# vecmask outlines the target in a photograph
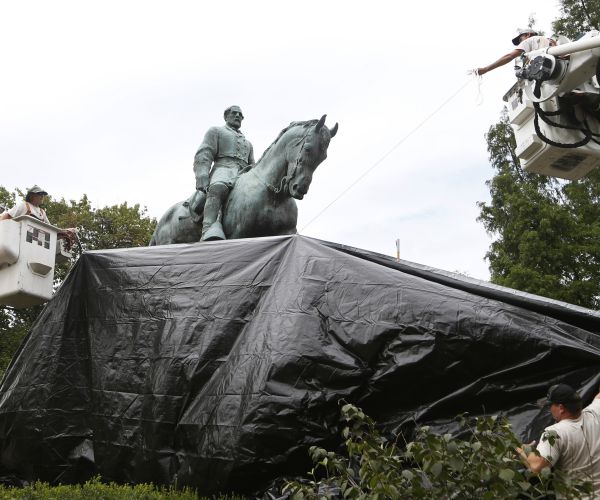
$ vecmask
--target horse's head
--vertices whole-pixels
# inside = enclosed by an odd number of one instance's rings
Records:
[[[312,121],[306,132],[288,149],[286,157],[288,163],[287,170],[287,189],[291,197],[301,200],[308,191],[312,178],[314,172],[318,165],[326,159],[327,155],[327,150],[331,139],[336,135],[338,128],[337,122],[331,130],[325,124],[326,114],[318,121]]]

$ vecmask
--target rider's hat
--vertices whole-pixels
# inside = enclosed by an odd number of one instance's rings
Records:
[[[524,29],[518,29],[517,31],[518,33],[512,40],[513,45],[518,46],[520,42],[519,39],[523,34],[527,34],[531,33],[533,35],[539,35],[539,33],[535,30],[531,28],[526,28]]]

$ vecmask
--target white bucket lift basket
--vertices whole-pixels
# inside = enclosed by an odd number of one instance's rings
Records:
[[[0,304],[20,308],[28,307],[46,302],[52,297],[54,272],[55,264],[66,261],[71,255],[64,249],[63,241],[56,238],[60,229],[30,216],[21,216],[15,218],[0,221]]]
[[[569,129],[560,128],[550,125],[539,117],[535,117],[534,102],[517,88],[515,92],[507,96],[509,119],[513,129],[517,143],[515,151],[523,167],[527,171],[570,180],[576,180],[585,176],[593,169],[600,166],[600,144],[594,140],[582,141],[585,137],[582,133]],[[537,104],[542,112],[554,113],[556,98]],[[592,132],[600,135],[600,127],[597,120],[591,119],[587,122]],[[580,142],[586,143],[574,148],[563,147],[551,144],[576,144]],[[560,119],[552,117],[552,121],[560,123]]]
[[[559,39],[559,45],[529,53],[530,63],[518,75],[520,79],[503,98],[507,103],[509,121],[515,134],[517,155],[523,168],[527,171],[570,180],[580,179],[593,169],[600,166],[600,88],[597,75],[600,70],[600,33],[594,31],[587,34],[578,41],[570,42],[566,39]],[[591,98],[593,103],[590,110],[584,106],[585,100]]]

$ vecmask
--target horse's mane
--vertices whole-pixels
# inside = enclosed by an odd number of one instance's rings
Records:
[[[303,121],[296,121],[292,122],[280,132],[276,139],[273,142],[264,152],[256,163],[257,165],[265,156],[274,146],[285,133],[292,128],[297,127],[303,127],[307,130],[314,126],[318,123],[318,119]]]

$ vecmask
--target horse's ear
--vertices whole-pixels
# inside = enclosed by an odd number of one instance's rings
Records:
[[[324,125],[327,114],[323,115],[319,121],[316,125],[315,129],[318,133]]]
[[[330,128],[330,137],[333,138],[336,134],[338,130],[338,124],[337,122],[331,130]]]

